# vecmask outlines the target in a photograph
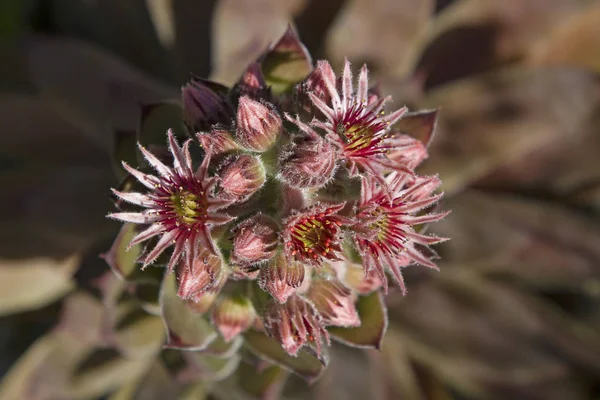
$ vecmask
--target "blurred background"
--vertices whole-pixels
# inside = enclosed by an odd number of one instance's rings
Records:
[[[365,61],[384,92],[392,95],[396,105],[440,109],[437,131],[421,174],[440,174],[446,194],[443,206],[454,213],[430,229],[453,239],[439,247],[441,273],[432,273],[416,268],[406,270],[408,296],[388,295],[390,324],[380,352],[335,347],[329,369],[319,382],[310,387],[292,377],[284,393],[291,398],[340,399],[474,400],[491,399],[600,399],[600,58],[600,0],[2,0],[0,7],[0,306],[0,399],[61,399],[61,357],[50,357],[58,348],[47,333],[69,325],[68,317],[87,320],[80,335],[92,335],[93,315],[80,312],[81,297],[108,269],[98,255],[108,249],[119,227],[103,217],[112,207],[107,190],[118,183],[113,156],[115,133],[135,130],[140,117],[140,105],[179,97],[179,89],[192,73],[229,84],[292,22],[314,58],[328,58],[338,71],[345,56],[357,67]],[[139,378],[139,363],[123,361],[86,376],[76,398],[170,399],[156,391],[130,397],[118,388]]]

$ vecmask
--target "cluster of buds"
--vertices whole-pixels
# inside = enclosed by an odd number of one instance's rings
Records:
[[[360,297],[380,290],[387,293],[389,278],[405,293],[402,269],[413,264],[437,269],[430,246],[444,239],[423,234],[422,225],[442,219],[446,214],[430,211],[443,195],[435,193],[441,182],[434,176],[419,176],[414,169],[427,156],[425,144],[401,131],[403,118],[431,118],[431,114],[409,113],[406,106],[389,112],[385,108],[391,98],[382,96],[369,84],[367,66],[362,67],[355,82],[348,60],[338,78],[328,61],[317,61],[315,68],[297,36],[290,30],[258,62],[251,64],[231,91],[215,83],[195,78],[183,87],[183,124],[187,129],[187,138],[166,131],[167,152],[151,152],[140,144],[138,148],[151,170],[123,164],[124,169],[143,186],[143,191],[114,190],[121,204],[131,203],[141,209],[111,213],[110,218],[140,226],[130,245],[147,243],[139,259],[143,267],[161,264],[177,276],[178,296],[209,317],[226,342],[251,329],[264,331],[294,357],[304,347],[319,353],[329,341],[331,326],[358,330],[363,322],[356,304]],[[266,71],[273,72],[271,53],[283,50],[297,53],[311,66],[305,77],[276,92]]]

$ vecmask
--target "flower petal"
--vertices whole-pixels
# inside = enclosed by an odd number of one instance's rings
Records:
[[[149,164],[162,176],[168,177],[172,176],[172,170],[164,164],[155,156],[140,144],[137,144],[140,150]]]
[[[134,168],[130,166],[125,162],[122,162],[122,166],[127,172],[133,176],[141,183],[145,186],[150,189],[154,189],[159,182],[159,180],[155,176],[143,173]]]
[[[144,260],[143,268],[147,266],[153,262],[171,245],[172,245],[178,233],[178,230],[172,230],[165,233],[160,239],[152,251],[150,251]]]
[[[360,104],[367,104],[368,100],[368,70],[366,64],[361,68],[359,77],[358,86],[357,99]]]
[[[352,101],[353,90],[352,85],[352,75],[350,63],[346,58],[343,71],[342,80],[343,106],[348,107],[351,105]]]
[[[115,189],[111,189],[114,194],[125,201],[130,203],[144,207],[151,207],[155,205],[155,202],[149,197],[143,194],[134,192],[121,192]]]
[[[151,226],[134,237],[128,245],[128,249],[129,248],[137,244],[147,240],[163,232],[165,228],[159,224],[152,224]]]
[[[121,212],[119,213],[114,213],[108,214],[108,218],[116,219],[125,222],[130,222],[140,224],[146,224],[151,223],[157,221],[160,217],[156,214],[143,213],[127,212]]]

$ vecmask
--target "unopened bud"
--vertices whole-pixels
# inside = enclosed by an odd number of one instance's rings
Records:
[[[367,272],[366,273],[364,268],[360,265],[352,263],[346,263],[346,271],[344,277],[344,282],[352,289],[361,295],[367,295],[379,289],[382,285],[381,281],[374,269]]]
[[[245,201],[261,188],[266,179],[266,173],[263,165],[259,158],[246,154],[227,159],[219,172],[220,178],[220,188],[219,196],[238,202]]]
[[[302,189],[307,188],[318,188],[323,186],[330,181],[336,169],[336,154],[330,142],[324,140],[321,136],[305,136],[301,137],[283,151],[280,161],[280,178],[285,182],[291,186]]]
[[[335,90],[336,86],[336,75],[328,61],[319,60],[315,68],[307,78],[303,82],[296,86],[296,92],[295,94],[297,107],[297,111],[302,117],[311,118],[314,116],[318,118],[323,116],[321,111],[315,107],[308,94],[312,93],[319,98],[323,100],[326,104],[330,104],[331,98],[329,87]]]
[[[201,249],[195,258],[189,264],[184,262],[178,271],[178,282],[179,280],[178,295],[183,299],[193,299],[207,292],[217,292],[222,286],[226,277],[221,258],[213,254],[206,249]]]
[[[187,300],[187,304],[198,314],[203,314],[207,312],[212,306],[218,295],[218,293],[214,292],[204,292],[199,294]]]
[[[256,317],[256,313],[250,300],[245,297],[237,295],[238,296],[221,296],[218,300],[212,312],[212,319],[213,323],[217,328],[227,343],[235,337],[242,332],[248,329],[253,323]]]
[[[201,145],[206,149],[211,149],[211,154],[216,155],[227,152],[240,149],[242,148],[235,140],[232,134],[228,131],[224,129],[214,128],[210,132],[198,133],[196,135]]]
[[[237,115],[237,135],[242,145],[250,150],[258,152],[263,152],[269,149],[273,146],[280,134],[282,129],[282,123],[281,119],[276,111],[257,101],[253,100],[247,96],[240,97]]]
[[[270,90],[265,81],[260,64],[255,62],[250,64],[233,89],[235,96],[233,97],[248,96],[253,99],[268,98]]]
[[[316,308],[322,316],[325,324],[329,325],[347,327],[353,327],[360,326],[361,322],[355,307],[355,298],[350,290],[346,287],[338,280],[334,278],[330,279],[325,279],[321,278],[313,281],[307,294],[307,298],[312,301]]]
[[[322,324],[321,317],[312,305],[298,296],[293,296],[284,304],[279,304],[275,302],[270,303],[265,312],[264,319],[264,325],[268,334],[279,342],[287,353],[293,356],[296,356],[300,348],[306,344],[312,342],[315,346],[318,354],[320,354],[321,343],[324,337],[329,344],[329,336]]]
[[[276,222],[271,218],[262,214],[258,214],[244,221],[234,229],[233,249],[231,253],[231,259],[232,263],[244,266],[247,266],[268,260],[275,254],[278,241],[278,227]]]
[[[228,120],[233,117],[233,109],[227,100],[225,96],[227,88],[219,84],[194,77],[182,88],[183,112],[183,120],[187,127],[194,132],[205,131],[209,130],[211,126],[220,122]]]
[[[288,261],[283,253],[279,251],[267,265],[261,268],[261,272],[259,276],[259,284],[262,289],[268,291],[279,303],[285,303],[290,296],[296,292],[303,282],[305,277],[305,268],[301,263],[293,261]]]

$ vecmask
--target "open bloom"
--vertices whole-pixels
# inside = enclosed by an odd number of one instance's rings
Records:
[[[440,220],[449,213],[425,213],[420,215],[416,213],[437,203],[443,194],[432,194],[440,184],[438,177],[412,177],[405,174],[393,173],[385,178],[386,188],[378,181],[368,178],[362,178],[362,191],[356,214],[357,223],[353,227],[355,232],[354,241],[361,256],[366,273],[374,270],[387,291],[386,269],[390,270],[404,293],[406,291],[400,268],[416,263],[437,270],[435,263],[421,251],[431,252],[427,246],[446,240],[435,236],[428,236],[416,232],[415,226]]]
[[[149,190],[146,194],[113,190],[115,195],[128,202],[147,209],[139,212],[122,212],[109,214],[109,217],[122,221],[145,225],[149,226],[131,240],[129,247],[158,236],[159,239],[154,248],[146,253],[143,259],[144,266],[151,264],[170,246],[175,247],[168,263],[169,270],[173,270],[185,254],[184,262],[188,269],[192,270],[194,260],[198,257],[201,249],[210,249],[212,253],[216,252],[210,230],[212,226],[224,224],[232,220],[231,216],[215,211],[229,204],[230,200],[219,199],[212,195],[217,179],[208,177],[208,167],[210,160],[210,149],[207,153],[200,167],[193,173],[189,149],[190,139],[180,148],[171,130],[168,135],[169,150],[173,157],[173,168],[168,167],[155,156],[139,144],[139,148],[147,161],[157,172],[157,176],[143,173],[123,163],[125,169]]]
[[[324,116],[325,120],[313,120],[312,125],[323,130],[328,140],[338,147],[341,157],[347,162],[351,175],[355,176],[362,172],[366,172],[372,176],[377,177],[381,176],[383,171],[390,170],[402,171],[410,173],[410,169],[400,163],[391,160],[385,155],[394,149],[387,141],[390,128],[395,123],[407,112],[406,106],[387,115],[382,111],[385,104],[391,97],[381,98],[369,94],[368,86],[368,72],[365,65],[361,69],[356,92],[354,91],[350,63],[346,60],[341,82],[341,95],[338,89],[335,75],[327,61],[319,61],[313,74],[317,74],[322,85],[321,92],[327,94],[319,96],[319,91],[313,91],[308,94],[313,104]]]
[[[283,241],[285,245],[286,255],[290,261],[294,259],[310,265],[319,266],[324,259],[339,260],[339,253],[341,249],[341,226],[348,223],[348,219],[336,214],[344,207],[344,203],[335,205],[317,204],[307,209],[302,210],[294,214],[284,221]]]

